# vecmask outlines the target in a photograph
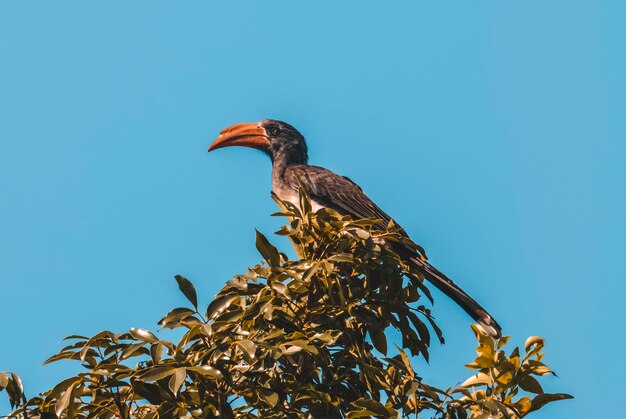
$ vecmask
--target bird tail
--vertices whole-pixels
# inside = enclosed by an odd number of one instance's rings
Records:
[[[429,263],[417,257],[410,258],[416,265],[422,269],[427,280],[437,287],[441,291],[455,302],[468,314],[476,321],[480,324],[487,334],[496,339],[502,337],[502,330],[500,326],[482,306],[478,303],[444,274]]]

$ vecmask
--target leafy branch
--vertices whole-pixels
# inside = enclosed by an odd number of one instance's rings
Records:
[[[27,400],[18,375],[0,373],[0,390],[6,390],[14,411],[8,417],[91,418],[311,418],[414,417],[459,418],[521,418],[555,400],[570,398],[569,394],[545,394],[537,378],[553,372],[542,362],[544,339],[532,336],[526,343],[523,358],[516,347],[507,357],[504,350],[508,336],[495,341],[473,324],[478,344],[478,357],[467,367],[478,371],[461,385],[444,390],[426,384],[414,369],[414,359],[428,360],[432,335],[443,344],[442,333],[429,310],[421,302],[423,295],[432,300],[421,275],[409,266],[385,243],[407,240],[395,225],[381,231],[373,219],[353,220],[327,209],[311,212],[307,193],[302,191],[300,207],[277,201],[290,222],[277,233],[289,237],[299,257],[292,261],[258,231],[255,244],[264,261],[228,281],[201,313],[194,285],[181,275],[176,277],[178,287],[193,307],[175,307],[158,322],[162,329],[180,329],[185,333],[176,341],[166,340],[147,330],[134,328],[124,334],[104,331],[90,337],[76,335],[66,338],[69,344],[45,362],[78,361],[83,371],[57,384],[54,388]],[[402,339],[392,350],[388,337],[390,328],[399,331]]]

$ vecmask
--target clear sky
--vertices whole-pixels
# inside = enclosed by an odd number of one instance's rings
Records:
[[[577,399],[556,403],[534,418],[620,417],[626,390],[623,373],[625,269],[623,253],[626,233],[625,148],[626,3],[620,0],[427,1],[149,1],[65,2],[4,0],[0,4],[0,368],[21,374],[30,396],[76,371],[69,364],[41,367],[41,362],[61,348],[60,338],[73,333],[91,335],[105,328],[123,332],[132,326],[156,329],[156,321],[169,309],[185,303],[171,277],[181,273],[194,281],[205,304],[227,279],[261,259],[254,249],[254,227],[270,235],[283,221],[269,216],[276,208],[270,197],[270,162],[258,151],[232,148],[209,154],[205,150],[222,128],[233,123],[271,118],[286,120],[300,129],[308,139],[311,161],[353,178],[427,250],[432,262],[455,279],[488,308],[517,345],[533,334],[547,338],[547,361],[560,375],[544,381],[546,390],[572,393]],[[417,368],[425,378],[442,387],[455,384],[472,374],[462,366],[475,356],[469,317],[438,293],[435,312],[448,340],[444,347],[434,346],[430,367],[418,361]],[[0,395],[0,414],[9,410],[4,395]],[[273,239],[284,250],[289,244]]]

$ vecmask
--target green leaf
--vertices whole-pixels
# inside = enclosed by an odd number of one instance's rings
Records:
[[[461,384],[461,388],[462,387],[466,388],[476,386],[488,385],[492,383],[491,377],[485,373],[479,372],[466,380],[466,381]]]
[[[163,354],[164,345],[162,343],[158,343],[150,346],[150,348],[149,352],[154,364],[159,364],[161,361]]]
[[[309,342],[303,339],[296,339],[298,340],[289,341],[282,345],[281,346],[283,355],[291,355],[303,350],[306,352],[316,355],[320,352],[318,350],[315,346],[309,345]]]
[[[196,291],[193,285],[189,280],[184,277],[180,275],[176,275],[175,278],[178,284],[180,290],[196,309],[197,311],[197,296]]]
[[[302,210],[302,214],[305,215],[311,212],[312,210],[311,200],[306,186],[298,176],[298,180],[299,188],[298,186],[300,209]]]
[[[174,328],[180,325],[181,320],[194,314],[196,312],[188,308],[175,308],[169,312],[161,319],[158,322],[159,325],[164,328]]]
[[[543,348],[544,344],[544,339],[538,336],[531,336],[526,340],[525,345],[525,352],[529,352],[533,346],[537,346],[538,350],[539,349]]]
[[[208,376],[215,379],[219,379],[223,378],[223,374],[217,369],[211,366],[207,365],[202,365],[204,366],[188,367],[187,370],[191,371],[196,372],[205,376]]]
[[[411,365],[410,360],[406,352],[396,345],[396,347],[398,351],[402,361],[405,367],[405,370],[408,372],[413,370]]]
[[[352,263],[354,262],[354,257],[352,254],[348,253],[339,253],[341,254],[336,254],[329,257],[326,259],[329,261],[339,262]]]
[[[77,383],[75,381],[71,386],[67,388],[63,394],[57,401],[55,405],[55,412],[57,417],[61,417],[61,415],[66,409],[73,398],[74,389]]]
[[[131,328],[130,331],[131,336],[135,339],[151,343],[157,342],[160,340],[153,333],[147,330],[138,328]]]
[[[211,319],[215,316],[220,314],[235,300],[239,299],[239,295],[226,294],[228,295],[223,295],[217,298],[211,302],[207,308],[206,313],[206,318]]]
[[[80,381],[80,377],[71,377],[66,379],[65,379],[55,385],[52,390],[47,393],[46,397],[45,402],[50,402],[54,399],[58,397],[71,386],[73,386],[76,382]]]
[[[353,403],[355,406],[364,408],[376,415],[381,415],[384,417],[397,417],[397,412],[393,409],[387,407],[381,403],[375,400],[371,399],[364,398],[360,398]]]
[[[535,411],[541,408],[548,403],[554,402],[555,401],[569,399],[573,399],[573,396],[564,393],[548,394],[544,393],[537,396],[532,400],[532,406],[529,412]]]
[[[80,335],[71,335],[66,337],[62,340],[72,340],[76,339],[83,340],[88,340],[88,337],[87,337]]]
[[[376,413],[367,409],[358,409],[360,410],[351,411],[347,413],[346,418],[347,419],[372,418],[375,414],[376,416]]]
[[[11,376],[12,380],[15,384],[19,390],[19,391],[22,395],[24,392],[24,390],[21,378],[16,374],[15,373],[11,373]]]
[[[260,396],[273,408],[276,406],[279,400],[279,394],[274,391],[267,389],[261,389],[259,393]]]
[[[430,344],[430,334],[427,327],[417,316],[414,312],[410,311],[407,314],[418,333],[421,341],[427,346],[431,345]]]
[[[171,377],[168,384],[169,388],[175,396],[180,388],[184,382],[186,377],[186,368],[182,367],[176,369],[174,374]]]
[[[256,351],[256,346],[252,341],[248,340],[243,340],[235,342],[241,349],[244,355],[248,362],[252,362],[254,360]]]
[[[271,283],[271,288],[283,296],[287,297],[288,299],[289,295],[288,286],[281,282],[273,281]]]
[[[0,387],[0,391],[6,390],[9,400],[11,407],[16,407],[25,400],[23,386],[20,377],[13,373],[10,373],[10,378],[8,377],[8,373],[2,373],[2,381],[7,384],[2,387]]]
[[[157,405],[161,404],[165,398],[165,394],[159,388],[157,385],[149,383],[145,383],[141,381],[133,380],[132,379],[131,384],[134,393],[139,396],[143,398],[152,404]]]
[[[136,356],[142,355],[148,353],[148,351],[145,347],[146,343],[142,342],[140,343],[132,344],[125,347],[122,351],[121,355],[121,359],[127,359]]]
[[[313,276],[318,271],[320,267],[320,263],[316,262],[311,265],[302,275],[301,280],[304,282],[309,282]]]
[[[543,394],[543,390],[541,386],[537,380],[534,377],[527,375],[521,377],[518,381],[520,387],[524,390],[532,393],[539,394]]]
[[[255,230],[256,234],[256,246],[259,252],[271,267],[276,267],[280,266],[280,256],[278,251],[276,247],[272,245],[264,235],[257,230]]]
[[[507,344],[510,338],[510,336],[504,336],[500,338],[499,337],[497,345],[497,349],[501,349],[503,347]]]
[[[176,372],[176,368],[168,366],[159,366],[151,368],[137,377],[136,378],[137,380],[145,382],[156,381],[170,376]]]
[[[441,330],[431,317],[430,315],[430,311],[426,310],[423,311],[426,313],[426,319],[429,323],[435,332],[441,345],[445,345],[445,340],[443,336],[443,334]]]
[[[543,376],[544,375],[551,374],[556,376],[556,374],[549,367],[542,363],[538,361],[533,360],[529,360],[528,363],[530,371],[534,374]]]
[[[375,348],[380,352],[385,355],[387,354],[387,341],[384,329],[370,329],[369,331],[372,342]]]

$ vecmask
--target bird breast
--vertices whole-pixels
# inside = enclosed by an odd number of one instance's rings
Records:
[[[293,204],[301,210],[299,196],[299,192],[292,188],[279,182],[273,182],[272,190],[281,200],[289,202]],[[324,206],[320,204],[313,199],[311,199],[312,212],[315,212]]]

